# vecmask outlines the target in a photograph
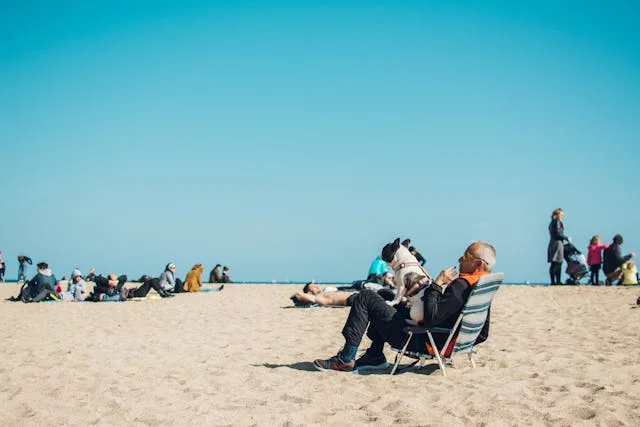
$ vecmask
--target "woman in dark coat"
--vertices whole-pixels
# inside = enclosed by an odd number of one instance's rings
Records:
[[[550,237],[547,254],[548,261],[550,264],[549,272],[551,281],[551,285],[558,285],[562,284],[561,279],[561,269],[564,256],[564,242],[569,241],[568,237],[564,235],[564,226],[563,222],[564,214],[562,208],[558,208],[552,211],[551,222],[548,226]]]

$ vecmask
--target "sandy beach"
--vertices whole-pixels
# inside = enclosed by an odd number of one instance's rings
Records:
[[[4,302],[5,298],[17,294],[17,284],[1,284],[0,399],[3,408],[1,425],[100,425],[440,425],[640,425],[640,310],[635,304],[640,288],[502,286],[493,304],[491,338],[480,347],[475,371],[462,356],[444,378],[434,363],[419,371],[407,371],[393,377],[379,373],[366,375],[315,371],[309,362],[335,354],[343,342],[340,332],[349,308],[293,309],[288,297],[302,286],[286,285],[229,285],[220,293],[182,294],[170,299],[109,303],[52,303],[30,304]],[[361,351],[369,345],[366,336]]]

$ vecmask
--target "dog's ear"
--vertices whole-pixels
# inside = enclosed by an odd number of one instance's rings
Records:
[[[399,237],[395,239],[392,244],[395,248],[398,248],[400,245],[400,239]]]

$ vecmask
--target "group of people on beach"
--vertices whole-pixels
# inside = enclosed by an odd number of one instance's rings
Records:
[[[621,247],[624,241],[622,235],[616,234],[613,238],[611,243],[602,243],[601,236],[595,235],[590,239],[586,258],[572,245],[571,238],[564,234],[564,211],[560,207],[552,211],[550,224],[548,228],[550,239],[547,250],[547,260],[550,265],[549,270],[551,285],[562,285],[561,279],[562,263],[566,260],[568,264],[567,273],[570,277],[569,284],[576,284],[580,278],[590,272],[589,284],[596,285],[601,285],[599,274],[602,268],[605,278],[604,285],[637,285],[639,281],[637,266],[631,259],[635,257],[634,251],[623,256]]]
[[[190,293],[204,291],[219,291],[223,289],[225,283],[232,283],[229,276],[230,269],[217,264],[210,273],[210,283],[221,283],[219,287],[203,287],[202,278],[203,266],[199,263],[195,264],[187,273],[184,282],[176,276],[176,264],[168,263],[159,277],[152,277],[148,275],[143,275],[136,281],[139,285],[132,287],[125,286],[127,276],[110,273],[106,276],[96,275],[93,267],[87,276],[83,276],[78,268],[74,268],[68,280],[66,289],[62,288],[64,276],[62,281],[58,281],[46,262],[39,262],[37,266],[37,273],[29,280],[24,280],[26,272],[23,268],[23,283],[17,296],[10,298],[11,301],[38,302],[50,300],[59,301],[92,301],[96,302],[123,301],[132,298],[145,298],[152,288],[162,298],[172,297],[177,293]],[[93,291],[89,293],[87,282],[94,282]],[[22,255],[18,259],[30,259]]]
[[[426,327],[453,328],[475,284],[485,275],[491,273],[496,261],[495,247],[486,242],[474,242],[468,246],[458,260],[458,269],[452,266],[441,271],[436,278],[432,279],[412,252],[408,263],[420,265],[420,269],[424,274],[410,273],[401,278],[407,288],[405,295],[410,296],[412,292],[423,291],[422,297],[416,302],[406,298],[396,301],[393,295],[400,286],[391,274],[389,266],[400,244],[398,239],[383,248],[381,255],[375,258],[371,265],[367,279],[364,283],[354,282],[352,289],[323,288],[313,283],[307,283],[302,292],[293,295],[291,300],[321,305],[348,306],[350,310],[342,331],[345,342],[336,355],[326,359],[317,359],[313,361],[314,368],[321,371],[352,371],[370,369],[385,369],[389,366],[383,351],[386,342],[397,348],[402,348],[407,337],[404,329],[411,320],[411,304],[423,304],[421,324]],[[371,340],[371,346],[356,360],[358,349],[365,333]],[[489,331],[489,317],[486,321],[474,343],[478,344],[487,339]],[[408,345],[412,348],[428,349],[423,339],[414,337]],[[447,338],[447,333],[433,333],[436,347],[441,348]],[[407,262],[393,267],[400,269],[405,267]],[[390,295],[384,291],[391,291]]]

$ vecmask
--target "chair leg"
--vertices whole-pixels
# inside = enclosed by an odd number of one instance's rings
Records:
[[[412,332],[409,332],[409,335],[400,353],[396,355],[396,357],[394,365],[390,373],[390,375],[394,375],[401,359],[402,358],[411,339],[413,334]]]
[[[469,352],[468,355],[468,357],[473,369],[477,368],[476,367],[475,360],[474,362],[473,352]]]
[[[436,346],[431,333],[427,332],[428,337],[431,345],[433,349],[439,365],[441,370],[443,374],[443,376],[446,376],[446,370],[442,359]]]

